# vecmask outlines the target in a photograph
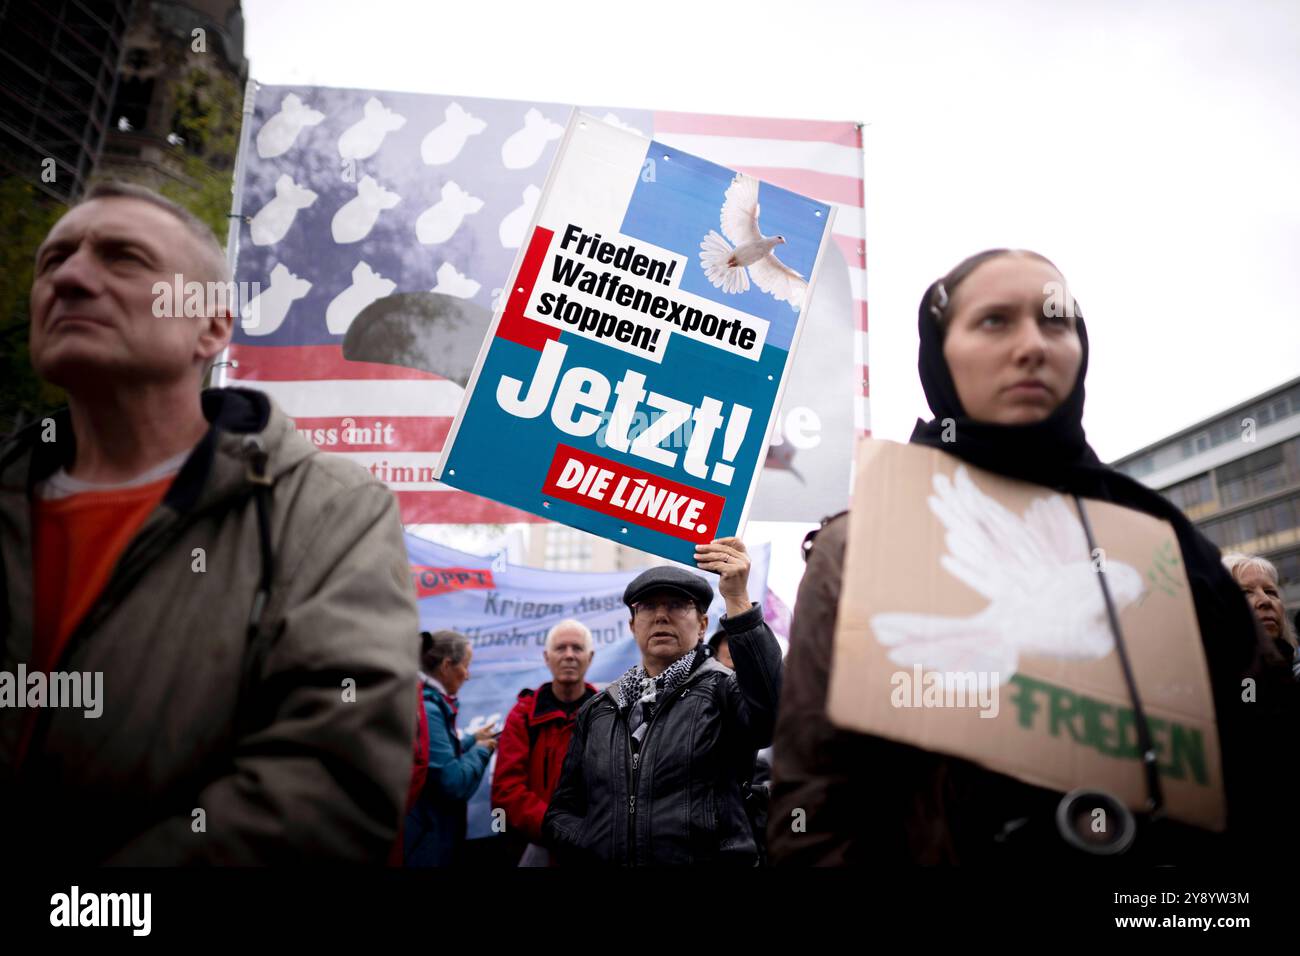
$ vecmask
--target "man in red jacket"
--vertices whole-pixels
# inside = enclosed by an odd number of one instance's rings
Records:
[[[556,624],[548,634],[543,657],[554,678],[537,689],[522,689],[499,738],[496,765],[491,787],[492,807],[505,809],[507,830],[529,842],[519,865],[547,865],[550,860],[540,844],[542,821],[559,778],[577,711],[597,690],[583,681],[594,655],[590,630],[578,620],[569,619]]]

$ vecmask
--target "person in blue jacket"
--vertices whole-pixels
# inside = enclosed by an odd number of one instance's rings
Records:
[[[457,731],[458,691],[468,679],[472,652],[470,640],[456,631],[421,632],[421,684],[429,731],[428,773],[421,794],[407,815],[404,830],[404,864],[410,867],[454,865],[466,836],[468,800],[478,788],[496,746],[499,730],[494,724],[462,737]]]

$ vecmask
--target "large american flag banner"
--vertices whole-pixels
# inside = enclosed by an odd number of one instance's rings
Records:
[[[320,449],[356,460],[394,490],[406,524],[537,521],[533,516],[443,485],[431,477],[487,326],[526,232],[571,107],[547,103],[348,89],[250,84],[235,186],[235,212],[229,245],[242,295],[236,332],[218,383],[265,389]],[[661,142],[839,207],[835,221],[836,262],[820,276],[807,331],[782,408],[790,406],[788,437],[776,436],[750,517],[761,520],[811,520],[846,506],[853,438],[870,432],[862,130],[858,123],[752,118],[584,106],[584,110]]]

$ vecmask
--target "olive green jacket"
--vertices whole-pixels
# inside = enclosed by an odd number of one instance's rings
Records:
[[[261,392],[224,388],[203,393],[203,410],[212,426],[115,565],[103,592],[71,637],[53,671],[102,673],[102,714],[93,719],[81,709],[0,707],[0,843],[11,861],[26,855],[52,862],[144,864],[270,864],[303,861],[382,862],[397,836],[410,777],[418,704],[418,622],[397,506],[392,494],[354,463],[318,452]],[[31,498],[35,484],[73,458],[75,437],[66,413],[54,419],[55,442],[43,442],[40,422],[10,438],[0,450],[0,670],[15,674],[32,659],[33,621]],[[38,714],[26,756],[19,759],[19,742],[25,719]],[[258,495],[264,495],[268,535],[259,529]],[[270,591],[259,595],[266,566]]]

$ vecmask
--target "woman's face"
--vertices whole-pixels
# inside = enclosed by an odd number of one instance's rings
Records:
[[[1050,265],[1036,258],[1012,254],[997,257],[979,265],[959,285],[950,302],[950,320],[944,343],[944,354],[962,405],[969,417],[980,422],[1011,425],[1037,423],[1048,416],[1070,395],[1082,361],[1082,345],[1076,329],[1071,298],[1062,276]]]
[[[464,659],[456,664],[446,658],[440,663],[435,675],[443,685],[449,695],[455,696],[463,685],[469,678],[469,669],[473,653],[472,648],[467,648]]]
[[[1257,567],[1244,566],[1239,569],[1237,579],[1262,628],[1270,638],[1276,638],[1283,633],[1283,606],[1278,588],[1269,575]]]

